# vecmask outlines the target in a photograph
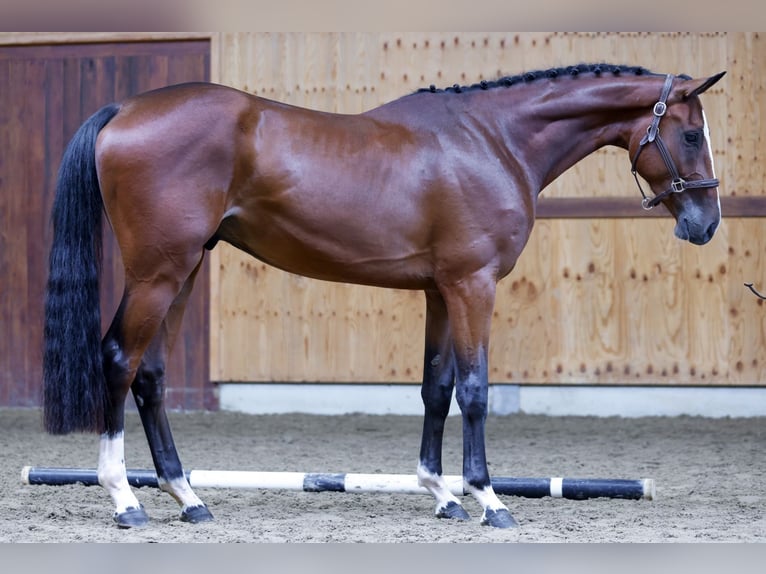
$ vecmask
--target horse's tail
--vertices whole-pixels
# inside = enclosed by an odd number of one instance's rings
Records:
[[[63,434],[79,431],[102,432],[105,427],[105,411],[108,399],[103,369],[99,288],[101,267],[103,203],[96,168],[95,149],[98,132],[119,112],[119,105],[111,104],[102,108],[82,124],[68,145],[61,162],[52,213],[53,239],[49,261],[49,273],[45,306],[43,376],[44,426],[50,434]]]

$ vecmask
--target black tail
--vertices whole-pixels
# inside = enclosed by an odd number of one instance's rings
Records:
[[[101,257],[103,204],[96,170],[95,147],[98,132],[119,112],[119,105],[111,104],[98,111],[79,128],[66,149],[60,168],[52,215],[53,232],[45,310],[43,373],[44,425],[49,434],[63,434],[78,431],[103,432],[107,397],[103,369],[99,288]]]

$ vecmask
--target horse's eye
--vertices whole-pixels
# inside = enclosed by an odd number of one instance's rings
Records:
[[[701,140],[700,135],[701,134],[697,131],[684,132],[684,139],[685,143],[691,146],[698,147]]]

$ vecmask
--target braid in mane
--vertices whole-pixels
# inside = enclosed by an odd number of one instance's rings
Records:
[[[629,74],[638,76],[645,75],[657,75],[642,67],[637,66],[617,65],[602,63],[596,64],[581,64],[565,67],[557,67],[544,70],[531,71],[516,75],[503,77],[490,81],[483,80],[468,86],[461,86],[457,84],[441,89],[432,84],[429,88],[420,88],[416,93],[428,92],[433,93],[459,93],[492,89],[502,87],[510,87],[514,85],[533,82],[542,79],[552,79],[564,76],[576,77],[583,74],[592,74],[596,76]]]

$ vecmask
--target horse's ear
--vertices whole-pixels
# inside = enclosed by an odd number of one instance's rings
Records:
[[[726,74],[726,70],[708,78],[688,80],[682,84],[682,97],[685,99],[703,93],[720,80],[725,74]]]

